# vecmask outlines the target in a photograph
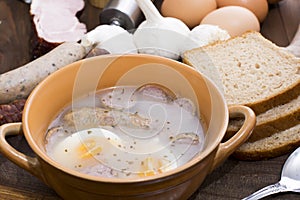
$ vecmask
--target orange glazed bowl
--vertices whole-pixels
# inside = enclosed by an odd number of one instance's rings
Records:
[[[139,55],[106,55],[85,59],[66,66],[50,75],[39,84],[28,97],[23,113],[22,123],[13,123],[2,125],[0,129],[0,152],[13,162],[39,178],[58,193],[63,199],[89,200],[94,199],[128,199],[132,200],[137,199],[186,199],[194,193],[200,186],[206,176],[218,166],[244,142],[248,139],[255,125],[255,115],[252,110],[245,106],[237,105],[228,107],[221,93],[212,81],[194,69],[182,63],[165,58],[149,55],[137,54]],[[91,92],[120,85],[143,85],[149,83],[154,83],[162,85],[183,97],[191,99],[195,104],[197,111],[206,125],[204,130],[205,138],[203,150],[186,163],[163,173],[145,177],[128,179],[99,177],[81,173],[63,166],[49,157],[45,149],[45,136],[49,125],[60,111],[74,99]],[[27,156],[12,147],[6,140],[6,136],[24,134],[29,146],[36,153],[34,157]],[[245,122],[239,131],[227,141],[222,142],[228,125],[229,115],[241,114],[245,116]]]

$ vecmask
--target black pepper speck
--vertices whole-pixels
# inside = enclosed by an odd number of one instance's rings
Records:
[[[26,87],[23,85],[20,90],[21,92],[25,91]]]

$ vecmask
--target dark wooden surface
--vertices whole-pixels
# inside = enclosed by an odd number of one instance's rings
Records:
[[[208,199],[218,200],[235,199],[240,199],[261,188],[279,181],[282,166],[288,155],[283,156],[268,160],[252,162],[241,161],[230,158],[220,167],[210,174],[195,194],[189,200]],[[26,63],[31,59],[30,38],[32,33],[30,21],[29,9],[29,5],[17,0],[0,0],[0,73],[16,68]],[[60,199],[52,189],[48,187],[42,182],[24,170],[18,167],[6,159],[4,156],[0,155],[0,200],[13,200],[17,199],[36,200],[55,200]],[[287,46],[294,36],[300,20],[300,0],[284,0],[279,4],[270,6],[270,10],[267,18],[262,25],[262,31],[263,35],[280,46]],[[86,3],[85,8],[79,19],[86,24],[89,30],[97,26],[99,22],[98,17],[100,10]],[[33,155],[25,140],[22,136],[7,139],[11,144],[19,150],[29,155]],[[283,193],[266,198],[267,199],[276,199],[280,200],[291,199],[300,199],[300,195],[292,193]]]

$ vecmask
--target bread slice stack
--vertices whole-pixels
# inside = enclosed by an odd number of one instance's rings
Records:
[[[283,154],[288,153],[300,145],[300,59],[284,50],[265,38],[258,32],[251,31],[244,34],[244,35],[210,45],[186,51],[183,56],[183,62],[194,67],[202,73],[211,78],[223,92],[228,105],[237,104],[246,105],[253,109],[257,116],[257,124],[251,136],[245,144],[241,145],[234,154],[235,157],[245,160],[259,160],[279,156]],[[241,117],[230,121],[227,132],[226,137],[229,137],[239,130],[244,121]]]

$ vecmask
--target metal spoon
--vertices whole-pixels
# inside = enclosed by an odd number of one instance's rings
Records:
[[[255,200],[260,199],[269,195],[282,192],[299,192],[300,194],[300,147],[299,147],[289,156],[284,165],[282,170],[281,177],[280,181],[274,184],[265,187],[261,189],[247,197],[242,199],[243,200]]]

